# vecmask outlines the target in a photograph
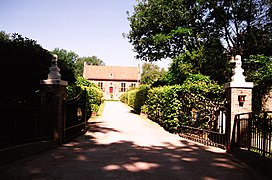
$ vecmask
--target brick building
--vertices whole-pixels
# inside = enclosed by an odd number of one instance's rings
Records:
[[[138,87],[140,84],[141,73],[140,72],[140,65],[137,67],[115,66],[97,66],[89,65],[88,63],[84,63],[83,77],[95,83],[102,89],[103,93],[103,97],[106,99],[119,99],[120,95],[131,87]]]

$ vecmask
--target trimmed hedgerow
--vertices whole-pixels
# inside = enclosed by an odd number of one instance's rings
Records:
[[[131,107],[132,107],[135,112],[136,113],[140,114],[141,110],[141,108],[144,104],[148,93],[148,91],[150,88],[151,87],[147,85],[143,85],[135,89],[130,90],[122,94],[120,98],[120,101],[127,104]]]
[[[171,133],[177,133],[181,124],[187,125],[191,122],[188,114],[182,112],[183,107],[197,107],[196,100],[200,98],[204,100],[204,99],[217,100],[222,100],[224,95],[224,91],[223,87],[212,81],[208,78],[210,77],[199,74],[193,74],[186,79],[184,84],[180,85],[167,86],[152,88],[142,86],[142,87],[127,92],[122,95],[121,101],[129,105],[138,113],[142,112],[148,115],[148,118],[156,122]]]
[[[87,100],[87,105],[88,103],[87,109],[87,113],[90,114],[92,113],[90,112],[97,112],[102,101],[103,93],[101,89],[95,84],[89,81],[82,77],[77,77],[77,79],[76,83],[72,84],[67,87],[68,97],[68,99],[74,97],[82,91],[82,90],[86,90]]]

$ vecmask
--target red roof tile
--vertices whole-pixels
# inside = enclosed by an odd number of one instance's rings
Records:
[[[134,81],[139,81],[140,75],[139,77],[140,71],[139,67],[135,67],[115,66],[94,66],[85,64],[84,71],[84,76],[86,79],[93,80],[120,80],[127,81],[125,80]]]

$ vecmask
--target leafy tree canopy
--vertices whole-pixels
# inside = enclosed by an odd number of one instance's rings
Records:
[[[272,54],[270,50],[272,46],[272,41],[271,37],[272,29],[272,10],[271,1],[263,0],[210,0],[209,12],[214,21],[214,23],[220,30],[221,35],[222,33],[222,38],[228,49],[231,53],[244,55],[242,56],[246,58],[252,55],[261,54],[268,55]]]
[[[253,81],[254,83],[255,88],[257,88],[261,94],[265,94],[269,91],[272,86],[272,80],[271,82],[272,76],[272,56],[256,55],[251,55],[250,57],[244,60],[244,66],[245,66],[247,70],[245,74],[246,74],[248,82],[249,81]]]
[[[5,33],[5,31],[0,31],[0,39],[3,40],[8,40],[9,38],[9,34]]]
[[[245,58],[250,54],[262,53],[266,55],[271,54],[271,50],[272,41],[271,36],[272,18],[271,1],[263,0],[198,0],[139,0],[137,5],[134,8],[134,12],[129,18],[131,30],[128,35],[129,40],[134,47],[135,52],[137,52],[137,58],[147,61],[156,61],[168,57],[172,58],[186,51],[191,51],[198,48],[213,39],[220,39],[224,45],[226,49],[232,53],[244,54]]]
[[[181,83],[191,73],[200,73],[209,76],[213,79],[221,84],[227,81],[230,70],[228,63],[227,55],[232,55],[241,54],[245,59],[251,55],[262,54],[271,56],[272,40],[271,36],[272,30],[272,15],[271,1],[263,0],[186,0],[139,0],[137,5],[134,7],[134,11],[128,18],[131,29],[127,36],[135,51],[138,59],[151,62],[166,58],[172,58],[173,62],[167,77],[173,82],[177,82]],[[185,68],[189,72],[184,72]]]
[[[206,22],[200,21],[206,12],[202,10],[205,5],[204,1],[196,4],[196,1],[173,0],[169,1],[161,0],[140,0],[134,8],[134,13],[129,18],[131,30],[128,35],[129,40],[134,47],[135,52],[137,52],[137,58],[147,61],[156,61],[168,57],[172,58],[181,53],[186,49],[189,49],[198,44],[198,37],[202,36],[198,30],[208,26],[203,24]]]
[[[150,63],[144,63],[142,66],[141,82],[142,84],[151,85],[157,81],[162,77],[165,72],[164,69],[160,69],[160,67],[158,65]]]
[[[4,93],[7,98],[10,96],[15,96],[11,99],[17,99],[14,97],[24,97],[34,95],[36,90],[38,90],[40,85],[39,82],[42,79],[47,79],[48,69],[50,64],[51,56],[50,52],[44,49],[35,41],[28,38],[23,37],[19,34],[15,33],[10,36],[2,32],[0,40],[0,56],[1,68],[0,75],[2,78],[2,83],[5,84],[6,88],[3,88],[2,91],[7,91]]]

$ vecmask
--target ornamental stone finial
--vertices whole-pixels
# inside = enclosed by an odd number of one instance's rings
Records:
[[[52,57],[51,64],[53,66],[57,66],[58,56],[55,54],[54,53]]]
[[[231,77],[231,81],[234,82],[239,82],[241,83],[246,82],[245,79],[246,77],[243,75],[244,69],[242,69],[242,64],[241,57],[240,55],[236,55],[235,58],[235,67],[233,71],[234,75]]]
[[[60,80],[61,78],[60,69],[57,65],[58,57],[55,53],[52,57],[51,63],[51,67],[49,67],[50,73],[48,75],[48,79],[58,79]]]

